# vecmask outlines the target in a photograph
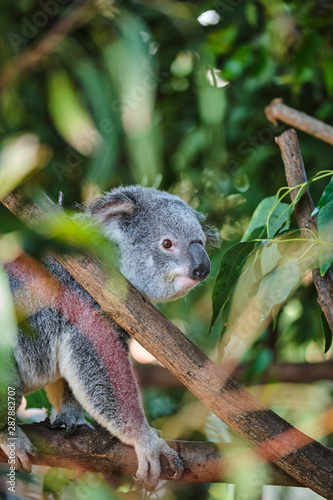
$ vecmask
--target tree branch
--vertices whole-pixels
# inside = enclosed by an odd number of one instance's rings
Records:
[[[276,125],[276,120],[279,120],[298,129],[326,142],[333,145],[333,127],[324,123],[323,122],[308,115],[285,105],[281,99],[278,98],[273,100],[271,104],[265,108],[265,112],[267,119]]]
[[[290,129],[275,139],[280,148],[285,168],[286,179],[289,187],[293,187],[307,182],[306,174],[302,156],[295,129]],[[318,296],[318,302],[324,314],[332,332],[333,332],[333,278],[331,270],[328,270],[324,276],[321,276],[319,269],[314,269],[312,272],[314,282]],[[314,208],[313,202],[308,188],[295,207],[295,215],[300,229],[308,229],[317,235],[317,230],[316,217],[312,215]],[[300,188],[296,188],[291,193],[291,199],[294,200],[298,193]],[[311,238],[309,231],[302,231],[303,238]]]
[[[330,360],[318,363],[273,363],[266,372],[262,374],[262,379],[263,383],[269,383],[272,379],[277,382],[284,383],[310,383],[316,381],[333,379],[333,361]],[[138,379],[141,386],[153,386],[169,388],[179,388],[184,386],[178,379],[162,366],[151,364],[139,364],[134,367]],[[239,364],[231,375],[237,380],[239,380],[248,367],[248,364]]]
[[[61,256],[57,255],[58,260],[100,305],[103,311],[113,319],[159,360],[168,369],[221,420],[252,445],[269,461],[274,463],[301,483],[328,499],[333,500],[333,452],[292,426],[257,400],[208,358],[127,281],[116,268],[110,266],[103,271],[98,263],[91,258]],[[37,211],[36,207],[20,207],[18,198],[9,195],[4,201],[5,205],[25,220],[31,222],[36,221]],[[26,264],[29,268],[32,259],[28,258]],[[24,257],[20,258],[24,266]]]
[[[64,439],[65,429],[50,430],[45,421],[37,424],[26,424],[21,427],[38,450],[38,455],[32,458],[33,464],[39,465],[97,472],[101,472],[105,475],[113,474],[134,475],[137,469],[137,458],[133,447],[124,444],[108,433],[87,428],[80,428],[68,439]],[[217,444],[209,442],[171,441],[169,439],[168,444],[181,455],[184,465],[184,475],[181,481],[188,482],[226,482],[233,483],[235,479],[235,464],[249,452],[249,448],[245,445],[223,444]],[[263,464],[259,456],[254,460],[251,449],[250,451],[248,468],[254,463],[253,478],[260,484],[295,486],[303,486],[276,466],[269,464]],[[167,461],[162,457],[161,464],[162,468],[161,479],[168,479],[170,472]],[[8,459],[0,449],[0,462],[6,463]]]

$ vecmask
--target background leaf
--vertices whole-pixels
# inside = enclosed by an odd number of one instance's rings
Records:
[[[324,349],[324,353],[327,353],[329,350],[332,344],[332,336],[333,334],[328,324],[325,316],[323,312],[321,312],[321,321],[322,329],[324,337],[325,343]]]
[[[321,207],[317,216],[318,233],[319,245],[319,260],[320,272],[322,276],[325,274],[330,267],[333,261],[333,200]]]
[[[219,272],[214,285],[212,301],[213,301],[213,314],[210,329],[213,327],[221,309],[223,310],[232,293],[234,287],[241,273],[244,261],[254,248],[255,244],[254,242],[249,243],[243,242],[245,243],[239,243],[230,248],[224,255],[221,260]]]

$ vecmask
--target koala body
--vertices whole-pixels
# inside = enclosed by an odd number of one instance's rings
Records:
[[[4,264],[16,306],[24,315],[27,328],[19,328],[14,354],[12,379],[18,406],[23,395],[45,387],[49,398],[59,414],[51,427],[66,426],[66,435],[72,434],[79,425],[88,424],[83,416],[82,408],[100,424],[123,442],[134,446],[138,459],[137,482],[152,490],[156,485],[160,474],[160,454],[166,456],[176,479],[181,477],[183,468],[179,457],[149,426],[145,417],[136,381],[128,358],[127,335],[116,323],[100,314],[100,307],[95,301],[53,257],[46,256],[43,269],[30,258],[20,258]],[[179,198],[162,191],[138,186],[117,188],[89,202],[80,217],[99,225],[106,236],[117,245],[122,273],[151,301],[156,302],[175,299],[184,295],[207,276],[210,270],[210,263],[205,248],[207,243],[216,243],[216,232],[202,224],[202,217]],[[29,455],[35,451],[25,434],[17,427],[16,468],[31,470]],[[0,447],[9,455],[6,411],[1,403],[0,413]]]

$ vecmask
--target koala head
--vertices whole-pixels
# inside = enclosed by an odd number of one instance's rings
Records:
[[[218,234],[216,230],[203,224],[204,217],[186,204],[183,200],[166,192],[140,186],[118,187],[86,204],[86,210],[98,223],[107,237],[118,245],[121,271],[131,283],[153,302],[159,302],[176,299],[185,295],[196,285],[207,277],[210,271],[210,262],[205,247],[209,245],[218,245]]]

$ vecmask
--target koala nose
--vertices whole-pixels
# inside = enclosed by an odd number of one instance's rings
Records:
[[[210,269],[207,270],[203,265],[196,266],[198,267],[194,269],[192,275],[194,280],[195,279],[201,281],[205,280],[208,275],[210,271]]]
[[[189,252],[191,259],[191,278],[195,280],[201,281],[205,280],[208,275],[210,271],[210,261],[206,252],[203,246],[200,243],[194,242],[189,245]]]

